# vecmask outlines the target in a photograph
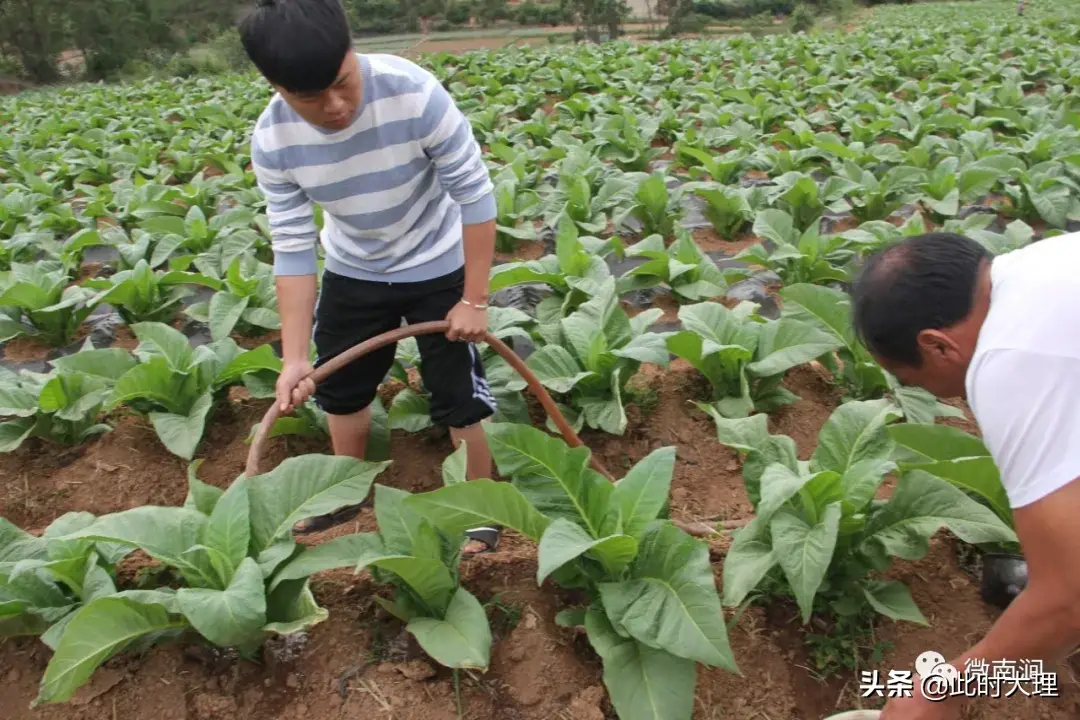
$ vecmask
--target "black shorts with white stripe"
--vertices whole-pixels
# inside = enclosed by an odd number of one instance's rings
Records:
[[[325,271],[316,311],[314,337],[319,366],[359,343],[401,326],[403,320],[410,324],[443,320],[462,297],[464,288],[464,268],[450,274],[427,281],[407,283],[387,283],[353,279]],[[419,336],[417,342],[421,357],[420,372],[424,387],[430,394],[430,410],[433,423],[454,428],[468,427],[494,415],[496,403],[486,379],[478,350],[472,343],[449,341],[442,333]],[[389,373],[395,357],[395,346],[391,345],[366,355],[333,374],[316,389],[315,399],[320,408],[332,415],[349,415],[366,408],[374,399],[379,385]]]

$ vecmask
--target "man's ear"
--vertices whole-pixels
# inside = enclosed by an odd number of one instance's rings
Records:
[[[954,363],[961,362],[963,358],[958,344],[947,332],[936,329],[927,329],[920,332],[917,337],[917,343],[922,355],[933,360]]]

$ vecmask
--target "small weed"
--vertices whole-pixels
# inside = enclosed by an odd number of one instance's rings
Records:
[[[643,417],[647,417],[656,409],[659,404],[659,392],[654,388],[649,386],[628,384],[626,388],[627,396],[627,401],[636,405],[639,409]]]
[[[522,616],[522,609],[520,605],[513,604],[504,602],[498,593],[487,602],[485,606],[491,619],[493,632],[500,635],[510,632],[518,625]]]
[[[876,638],[873,628],[873,623],[870,617],[859,615],[837,617],[833,629],[827,633],[806,633],[805,640],[810,652],[811,663],[820,680],[836,675],[857,672],[860,668],[879,664],[892,644]]]
[[[370,644],[368,648],[366,657],[367,663],[373,665],[382,663],[387,657],[389,653],[389,642],[384,632],[379,624],[373,624],[372,628]]]

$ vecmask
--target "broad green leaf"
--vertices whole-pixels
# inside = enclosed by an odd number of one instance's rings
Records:
[[[723,601],[726,606],[739,606],[757,586],[770,570],[777,565],[778,560],[768,541],[754,538],[748,534],[737,534],[725,558],[723,565]]]
[[[189,490],[184,504],[184,508],[197,511],[208,516],[212,513],[215,506],[223,494],[223,489],[204,483],[197,478],[197,472],[203,461],[201,458],[190,462],[188,469],[188,478]]]
[[[149,635],[184,627],[184,622],[171,619],[162,605],[144,605],[125,598],[108,597],[98,599],[84,606],[68,624],[42,679],[39,694],[33,705],[67,701],[104,661],[136,641]]]
[[[621,368],[617,368],[611,375],[611,396],[585,396],[580,398],[579,402],[585,422],[591,427],[597,428],[613,435],[621,435],[625,432],[628,422],[621,396]]]
[[[228,292],[218,292],[211,298],[208,311],[208,317],[211,336],[214,341],[219,341],[229,336],[243,313],[247,308],[250,301],[249,297],[241,297]]]
[[[425,519],[412,509],[406,506],[405,501],[411,495],[406,491],[382,485],[377,483],[374,490],[375,504],[375,516],[386,554],[391,555],[420,555],[417,546],[422,543],[420,538]],[[439,553],[426,556],[438,558]]]
[[[793,319],[814,322],[831,332],[849,348],[858,346],[851,318],[850,299],[842,291],[820,285],[806,284],[796,284],[784,287],[779,292],[784,301],[783,308],[784,315]]]
[[[903,471],[923,470],[947,481],[964,491],[980,498],[1011,528],[1013,523],[1010,501],[1001,480],[999,471],[991,456],[984,457],[970,457],[924,463],[901,463],[900,466]]]
[[[388,415],[380,399],[376,396],[370,406],[372,422],[365,451],[365,459],[371,462],[382,462],[390,459],[390,451],[389,447],[391,431],[389,424]],[[323,413],[312,403],[313,412]],[[328,435],[328,426],[326,431]]]
[[[205,431],[206,419],[213,407],[214,399],[212,393],[207,392],[200,396],[193,405],[189,414],[185,416],[171,413],[150,413],[149,418],[159,438],[169,451],[186,460],[192,459]]]
[[[467,463],[468,453],[466,441],[462,440],[457,449],[442,463],[442,478],[445,485],[451,485],[461,483],[467,481]]]
[[[221,647],[234,647],[250,645],[260,639],[262,629],[266,622],[266,597],[261,570],[254,559],[244,557],[226,590],[182,588],[176,594],[178,606],[186,618],[199,633],[215,645]],[[217,507],[220,508],[228,496],[228,492]]]
[[[793,471],[781,463],[774,463],[767,466],[761,477],[761,499],[754,522],[768,522],[778,510],[801,490],[811,477],[800,472]]]
[[[922,388],[907,386],[900,386],[893,389],[893,395],[903,414],[906,422],[932,425],[938,417],[964,418],[963,411],[940,401],[933,395]]]
[[[632,637],[652,648],[665,650],[677,656],[738,672],[728,643],[726,627],[709,560],[708,546],[669,524],[656,522],[646,533],[640,542],[638,555],[630,570],[630,581],[599,584],[600,595],[609,617],[616,626],[624,628]]]
[[[376,476],[388,466],[389,462],[371,463],[341,456],[308,455],[285,460],[271,472],[251,479],[248,485],[251,515],[253,552],[262,552],[279,539],[290,536],[292,526],[299,521],[331,512],[344,507],[360,504],[365,499]]]
[[[135,400],[149,400],[163,408],[168,412],[185,417],[191,409],[188,403],[194,404],[192,396],[192,378],[186,371],[178,372],[171,368],[164,357],[153,357],[132,368],[116,381],[110,403],[111,408]]]
[[[195,355],[187,337],[179,331],[163,323],[152,323],[136,323],[130,327],[140,342],[136,355],[148,353],[162,355],[174,371],[187,372]]]
[[[250,542],[250,505],[246,478],[241,475],[220,498],[215,505],[203,532],[203,544],[221,553],[228,563],[229,579],[247,556]]]
[[[639,539],[647,526],[658,517],[668,499],[676,456],[675,448],[667,447],[655,450],[636,464],[622,480],[618,481],[611,496],[609,515],[616,516],[623,534]]]
[[[827,508],[818,522],[814,526],[809,525],[796,515],[786,512],[775,515],[770,523],[773,551],[793,591],[801,612],[804,623],[808,622],[813,611],[814,599],[831,562],[837,539],[841,510],[839,503],[834,503]]]
[[[874,498],[878,488],[884,479],[885,475],[895,469],[895,464],[890,461],[870,458],[856,462],[843,472],[840,483],[842,487],[843,505],[843,512],[845,517],[863,510]]]
[[[947,481],[920,470],[913,470],[903,474],[887,504],[869,523],[864,533],[864,542],[881,547],[888,554],[910,560],[921,559],[929,549],[928,540],[942,527],[946,527],[960,539],[972,544],[1017,542],[1015,533],[990,509],[980,504]]]
[[[597,373],[582,370],[570,352],[561,346],[557,345],[548,345],[539,349],[528,358],[527,364],[544,386],[556,393],[568,393],[580,382],[588,378],[598,377]]]
[[[19,417],[31,417],[35,414],[38,403],[34,393],[30,391],[28,387],[21,382],[19,376],[5,369],[0,370],[0,416]]]
[[[100,541],[121,543],[141,549],[155,559],[174,567],[188,567],[189,563],[181,557],[187,550],[199,543],[208,518],[199,512],[183,508],[144,506],[121,512],[102,516],[89,526],[65,537],[65,539],[85,538]]]
[[[901,415],[889,399],[852,402],[843,404],[832,414],[819,433],[819,443],[811,459],[812,471],[834,470],[842,474],[857,462],[867,460],[884,460],[890,456],[894,447],[886,425]]]
[[[616,356],[667,367],[669,362],[669,353],[667,345],[667,338],[664,334],[656,333],[646,333],[633,338],[625,345],[613,349],[611,353]]]
[[[20,447],[23,442],[28,438],[33,431],[35,426],[35,421],[31,418],[27,418],[0,423],[0,453],[12,452]]]
[[[52,360],[50,364],[62,373],[78,372],[115,381],[131,368],[136,365],[137,361],[128,351],[118,348],[83,350],[77,353]]]
[[[228,586],[233,574],[230,562],[222,552],[201,543],[193,546],[182,554],[182,558],[188,565],[185,574],[191,584],[197,587],[204,587],[221,590]]]
[[[768,209],[758,212],[754,222],[753,231],[755,235],[782,246],[791,243],[798,238],[799,234],[794,227],[792,217],[785,212],[775,209]]]
[[[172,215],[160,215],[144,219],[139,226],[148,232],[158,234],[167,234],[176,235],[181,237],[186,235],[186,230],[183,218]]]
[[[553,521],[547,528],[539,543],[538,556],[537,584],[542,584],[549,575],[566,564],[587,553],[591,553],[603,566],[609,575],[616,576],[624,570],[635,557],[638,547],[637,540],[627,535],[613,535],[600,539],[595,539],[590,536],[579,526],[562,517]]]
[[[366,564],[367,560],[386,556],[387,552],[378,534],[370,532],[342,536],[318,545],[306,547],[304,551],[285,565],[276,573],[270,586],[272,590],[285,581],[307,578],[315,573],[343,567],[355,568],[359,565]]]
[[[247,307],[242,314],[241,319],[248,324],[265,329],[270,330],[280,329],[281,325],[280,315],[276,310],[264,307]]]
[[[406,583],[434,613],[444,613],[456,586],[454,579],[447,567],[438,559],[407,556],[383,556],[374,558],[362,557],[356,568],[357,572],[371,566],[393,573]]]
[[[408,432],[419,432],[431,426],[430,412],[430,406],[428,398],[412,389],[407,387],[398,392],[393,398],[388,414],[388,422],[391,429],[404,430]]]
[[[559,487],[566,501],[566,516],[585,527],[593,537],[600,537],[604,519],[613,489],[611,483],[596,473],[588,472],[588,464],[591,453],[587,447],[569,448],[563,440],[555,438],[535,428],[521,425],[490,423],[485,425],[485,432],[495,460],[502,474],[516,478],[526,477],[550,487]]]
[[[293,580],[274,589],[267,598],[267,624],[264,628],[264,632],[282,635],[290,635],[307,629],[326,620],[330,614],[317,604],[306,580]]]
[[[750,363],[747,367],[747,371],[755,375],[763,377],[780,374],[798,365],[804,364],[840,347],[841,343],[833,336],[813,325],[788,318],[783,318],[778,321],[767,323],[763,326],[757,348],[757,361]]]
[[[635,337],[643,335],[647,332],[648,328],[655,324],[664,314],[664,311],[658,308],[650,308],[630,318],[630,322],[632,333]]]
[[[492,524],[512,529],[538,543],[551,521],[536,510],[515,486],[510,484],[483,479],[446,486],[431,492],[413,495],[405,500],[406,505],[451,535],[462,533],[469,529]]]
[[[602,659],[604,668],[603,680],[620,720],[689,720],[693,711],[696,680],[696,668],[694,662],[648,646],[633,639],[620,637],[603,611],[594,606],[589,608],[584,621],[590,643]]]
[[[407,628],[427,654],[446,667],[478,669],[484,671],[488,668],[492,638],[484,608],[474,596],[459,586],[452,596],[443,619],[416,617],[409,621]]]
[[[257,348],[240,354],[233,358],[215,380],[215,384],[220,387],[232,384],[240,380],[245,374],[264,371],[279,373],[283,366],[282,360],[275,354],[273,348],[269,345],[263,345]]]
[[[0,563],[11,562],[16,562],[27,559],[43,559],[47,558],[46,545],[43,539],[26,532],[6,519],[0,517]],[[46,530],[46,538],[51,536],[49,531],[51,527]]]
[[[930,626],[912,598],[909,590],[903,583],[893,580],[888,581],[872,581],[863,586],[863,593],[869,603],[877,612],[894,620],[904,620],[926,626]]]
[[[989,457],[990,453],[980,439],[959,429],[940,424],[930,425],[905,423],[890,426],[888,432],[897,445],[912,450],[928,460],[954,460],[962,458]]]
[[[490,283],[490,292],[496,292],[509,286],[531,283],[549,284],[553,287],[565,287],[565,278],[562,274],[548,272],[537,262],[519,262],[517,263],[509,263],[492,268]]]

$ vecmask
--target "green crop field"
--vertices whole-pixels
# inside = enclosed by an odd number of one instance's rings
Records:
[[[901,238],[935,229],[967,234],[998,255],[1080,227],[1080,18],[1063,3],[1034,2],[1020,18],[1012,1],[878,7],[854,31],[525,48],[423,56],[471,120],[497,186],[499,260],[491,275],[491,331],[522,355],[585,443],[571,450],[507,362],[486,345],[480,351],[500,409],[487,431],[502,480],[464,482],[464,456],[430,420],[415,341],[402,342],[379,397],[369,461],[331,457],[325,416],[312,402],[273,425],[263,476],[242,476],[254,427],[269,406],[281,361],[268,225],[250,162],[249,135],[271,92],[254,74],[57,88],[0,98],[0,638],[0,716],[14,718],[451,718],[679,720],[822,717],[846,706],[881,707],[883,699],[859,697],[857,671],[905,669],[922,650],[964,651],[1000,612],[979,599],[978,555],[985,550],[1017,550],[1005,490],[962,404],[903,386],[877,365],[852,332],[847,288],[862,257]],[[976,707],[970,718],[1076,718],[1080,692],[1064,673],[1059,698],[1020,698],[1008,707]],[[295,521],[374,498],[354,524],[298,542],[290,530]],[[501,552],[461,562],[463,530],[490,522],[508,528]],[[615,485],[589,465],[594,459],[621,481]]]

